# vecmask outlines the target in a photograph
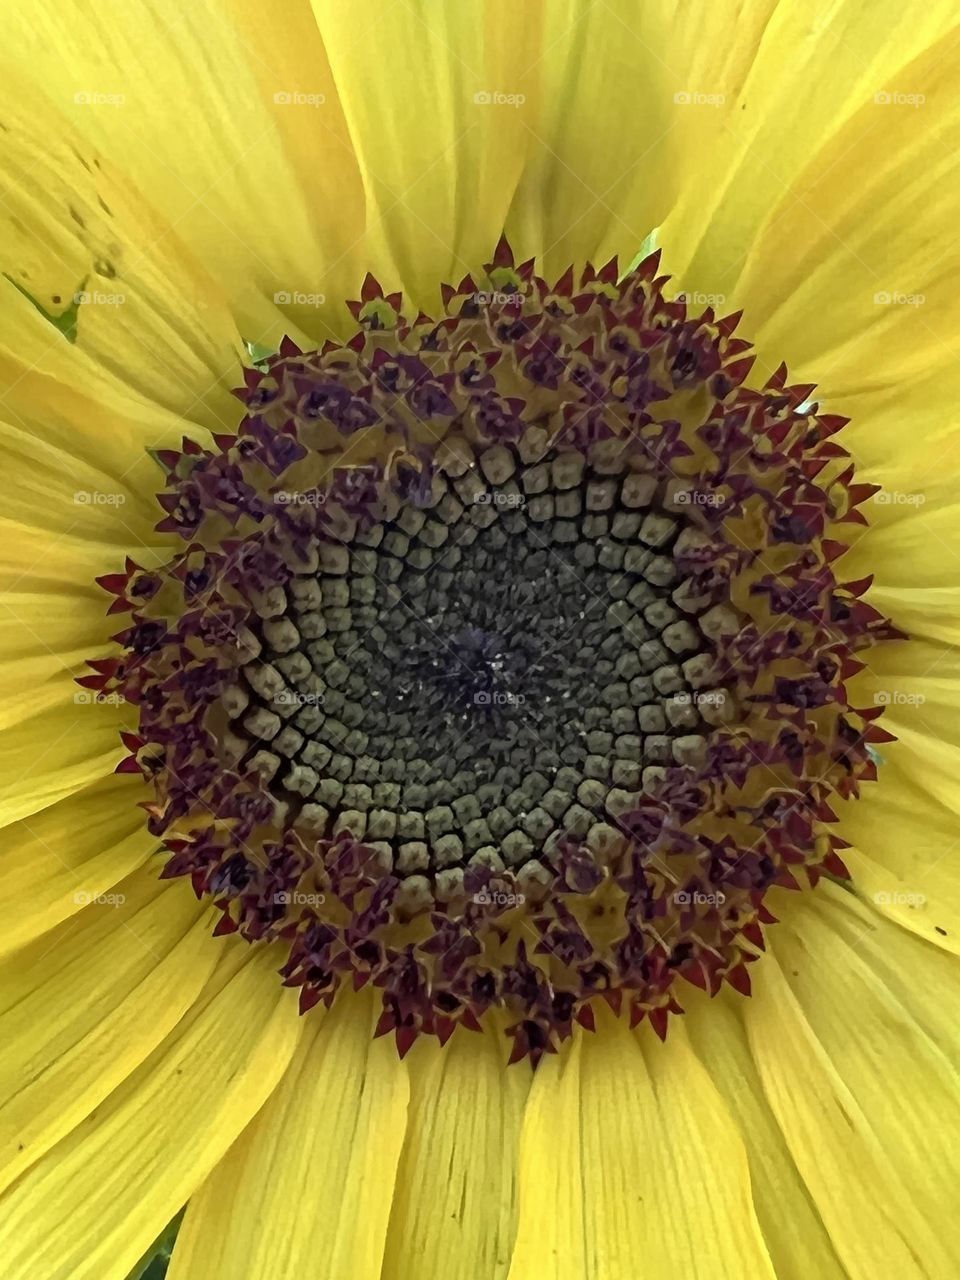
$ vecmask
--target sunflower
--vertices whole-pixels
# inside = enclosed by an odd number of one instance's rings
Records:
[[[956,353],[960,23],[953,4],[760,2],[718,5],[412,0],[377,6],[208,0],[189,5],[16,2],[0,16],[8,59],[2,120],[2,603],[0,1246],[6,1280],[124,1280],[186,1206],[168,1270],[172,1280],[663,1277],[948,1277],[960,1269],[955,1213],[958,1043],[957,718]]]

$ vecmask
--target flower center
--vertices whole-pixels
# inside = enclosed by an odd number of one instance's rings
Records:
[[[456,475],[437,472],[428,492],[394,500],[394,518],[370,524],[348,540],[322,543],[306,571],[260,598],[253,630],[259,651],[227,698],[235,762],[246,758],[300,821],[317,831],[350,832],[378,850],[386,866],[427,893],[423,875],[433,873],[437,890],[447,898],[462,887],[464,866],[522,868],[524,877],[544,878],[542,861],[565,835],[587,838],[594,826],[634,809],[674,765],[690,764],[704,756],[703,714],[717,722],[727,701],[724,690],[695,691],[713,674],[697,613],[710,631],[709,604],[691,578],[681,580],[685,546],[696,545],[695,526],[658,506],[656,478],[628,466],[643,456],[618,442],[598,472],[577,451],[551,449],[529,465],[515,446],[494,444]],[[312,494],[286,493],[287,504],[315,500]]]
[[[890,738],[846,697],[857,649],[896,632],[860,598],[868,583],[839,583],[831,567],[846,548],[838,534],[873,488],[854,484],[845,453],[831,438],[844,421],[802,407],[813,388],[788,386],[782,369],[759,391],[742,385],[751,364],[733,318],[689,317],[684,302],[666,299],[654,256],[621,281],[614,264],[548,285],[501,245],[488,273],[492,290],[444,286],[445,319],[404,321],[400,298],[365,282],[355,340],[304,354],[288,342],[238,392],[248,412],[236,435],[161,456],[170,473],[160,528],[177,531],[185,546],[161,572],[127,571],[101,580],[133,618],[118,638],[124,656],[94,663],[87,686],[120,691],[140,713],[126,768],[152,780],[149,829],[164,840],[166,876],[185,875],[223,911],[218,930],[289,945],[283,980],[301,989],[301,1011],[369,981],[383,993],[380,1033],[395,1032],[401,1053],[423,1032],[445,1039],[460,1025],[476,1030],[489,1009],[508,1010],[514,1057],[537,1060],[580,1024],[591,1027],[597,997],[664,1032],[682,978],[715,993],[724,981],[745,993],[770,915],[763,898],[770,885],[814,884],[822,872],[845,876],[829,801],[875,776],[870,744]]]

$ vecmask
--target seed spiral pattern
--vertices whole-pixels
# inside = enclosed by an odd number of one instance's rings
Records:
[[[454,868],[477,864],[499,871],[538,859],[565,833],[586,838],[594,825],[632,809],[672,764],[697,760],[705,749],[700,708],[712,719],[733,714],[723,690],[696,691],[711,668],[696,610],[710,631],[709,601],[694,596],[690,580],[679,586],[673,547],[681,557],[693,526],[656,508],[653,477],[628,470],[622,455],[593,476],[578,452],[556,450],[529,467],[511,447],[497,444],[480,454],[478,466],[448,480],[439,474],[420,505],[405,504],[393,522],[373,524],[348,543],[324,545],[314,571],[293,577],[289,592],[268,592],[256,631],[261,651],[229,698],[237,747],[271,784],[304,801],[299,816],[318,830],[351,831],[379,849],[399,876],[439,871],[438,886],[448,895],[463,884]]]

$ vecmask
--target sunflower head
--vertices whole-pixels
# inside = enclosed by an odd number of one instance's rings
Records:
[[[81,683],[126,697],[140,716],[125,768],[150,779],[149,830],[163,839],[166,877],[185,876],[222,911],[217,931],[288,946],[283,981],[300,989],[300,1011],[368,982],[383,993],[379,1032],[394,1031],[401,1054],[424,1031],[446,1040],[459,1025],[476,1031],[491,1008],[507,1010],[514,1058],[554,1051],[577,1023],[593,1028],[597,998],[664,1032],[685,980],[715,994],[723,983],[748,994],[748,967],[763,946],[767,888],[845,875],[829,797],[854,795],[876,772],[870,744],[889,738],[846,694],[857,650],[895,632],[861,597],[867,582],[840,582],[832,566],[846,548],[841,535],[875,487],[854,484],[847,454],[833,439],[844,422],[809,403],[813,387],[789,385],[783,367],[755,390],[745,383],[753,362],[737,322],[670,297],[655,253],[621,278],[615,262],[547,282],[502,241],[483,281],[443,287],[444,315],[404,317],[403,300],[368,277],[353,311],[356,337],[304,353],[291,342],[246,374],[239,431],[158,455],[168,474],[160,529],[178,534],[184,547],[162,570],[127,569],[101,580],[129,622],[115,638],[124,651]]]

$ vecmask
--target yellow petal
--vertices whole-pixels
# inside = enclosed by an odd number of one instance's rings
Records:
[[[196,1190],[278,1085],[295,1049],[302,1029],[293,992],[281,988],[275,971],[281,956],[238,944],[173,1033],[89,1117],[32,1166],[0,1200],[0,1251],[4,1258],[5,1280],[36,1280],[37,1276],[68,1277],[72,1280],[123,1280],[157,1235]]]
[[[915,793],[907,803],[914,804],[926,792],[948,807],[960,812],[960,793],[956,781],[960,760],[960,723],[957,713],[960,702],[960,657],[957,650],[941,644],[912,640],[880,644],[861,656],[868,666],[850,685],[852,699],[860,706],[883,706],[882,726],[898,736],[898,742],[880,745],[881,765],[879,784],[864,789],[867,800],[879,789],[902,792],[903,787],[893,779],[907,777]]]
[[[118,737],[121,729],[134,729],[135,723],[129,707],[109,704],[76,704],[71,701],[48,708],[6,730],[0,738],[0,826],[15,822],[105,779],[127,753]],[[143,798],[147,798],[148,792],[143,787]]]
[[[49,707],[91,697],[77,688],[74,678],[88,673],[86,659],[107,656],[108,638],[125,623],[105,615],[111,597],[94,583],[96,577],[122,569],[127,552],[147,568],[165,559],[172,539],[152,532],[161,512],[152,497],[162,473],[147,455],[142,423],[111,438],[111,449],[104,448],[103,427],[116,426],[104,404],[104,421],[95,430],[93,405],[84,417],[84,391],[55,383],[33,369],[18,382],[16,395],[38,392],[29,406],[30,426],[3,425],[4,457],[9,483],[0,530],[0,728],[19,722]],[[58,415],[50,390],[55,387],[71,408],[65,420]]]
[[[859,201],[867,189],[859,158],[883,168],[901,154],[890,113],[881,110],[847,125],[850,118],[889,84],[907,92],[919,88],[908,64],[956,26],[956,7],[947,0],[934,0],[919,10],[906,8],[896,0],[851,0],[828,9],[812,10],[806,0],[748,2],[740,8],[733,41],[741,49],[741,35],[752,56],[749,61],[718,42],[719,57],[702,65],[702,82],[683,86],[704,94],[724,94],[720,107],[690,105],[688,109],[718,115],[712,148],[700,148],[685,159],[684,192],[661,228],[667,266],[678,272],[684,288],[724,294],[729,310],[756,303],[755,294],[795,315],[791,290],[808,286],[812,263],[821,264],[830,221],[829,201],[850,196]],[[870,200],[868,222],[877,230],[888,214],[897,231],[887,240],[892,252],[908,223]],[[808,167],[820,182],[814,199],[798,175]],[[740,280],[748,253],[750,285],[744,290]],[[832,329],[834,319],[824,310],[822,331]],[[694,28],[702,17],[699,9],[688,19]],[[781,337],[795,336],[788,321]],[[720,16],[733,28],[728,7]],[[680,57],[690,60],[689,40]],[[783,272],[792,275],[788,285],[780,281]],[[795,219],[802,232],[791,235]]]
[[[685,1275],[706,1280],[772,1278],[774,1274],[753,1208],[744,1144],[721,1098],[679,1027],[664,1047],[647,1030],[635,1037],[619,1022],[604,1018],[595,1036],[580,1035],[561,1059],[547,1058],[534,1077],[521,1139],[518,1230],[509,1280],[607,1280],[612,1277]]]
[[[23,407],[30,418],[3,424],[4,462],[11,483],[9,497],[4,506],[3,520],[24,530],[43,530],[48,541],[64,539],[113,543],[117,548],[148,542],[160,545],[170,540],[152,532],[160,516],[154,495],[163,474],[146,453],[148,443],[155,444],[138,423],[135,440],[118,431],[114,449],[105,449],[107,435],[103,421],[92,429],[95,406],[90,403],[86,416],[79,402],[83,394],[78,386],[70,388],[73,411],[68,422],[57,421],[53,397],[42,394],[52,383],[34,373],[26,387],[17,382],[17,392],[23,389],[24,403],[33,390],[39,394]],[[12,381],[18,378],[19,367],[7,360],[5,367]]]
[[[869,468],[856,478],[885,485],[885,490],[862,508],[871,523],[837,565],[845,580],[854,580],[871,575],[875,576],[868,600],[912,637],[955,644],[960,643],[960,510],[952,478],[934,480],[927,466],[912,467],[908,449],[884,470]]]
[[[754,1205],[778,1280],[846,1280],[846,1274],[803,1182],[767,1102],[747,1041],[740,1017],[742,996],[723,993],[712,1001],[684,991],[685,1026],[700,1059],[726,1104],[747,1149]]]
[[[0,1016],[0,1190],[8,1186],[26,1169],[95,1110],[170,1033],[199,994],[221,952],[218,941],[210,936],[217,913],[194,900],[187,886],[159,883],[152,869],[139,873],[97,896],[77,919],[9,958],[0,968],[0,989],[18,998]]]
[[[140,397],[187,419],[223,427],[237,421],[236,401],[228,394],[238,374],[239,340],[222,295],[201,268],[186,254],[172,229],[89,142],[75,131],[46,95],[16,69],[4,67],[6,98],[4,144],[0,173],[6,194],[0,252],[0,269],[5,277],[0,342],[22,359],[30,354],[40,376],[71,384],[62,374],[72,362],[69,340],[50,322],[43,351],[24,351],[16,335],[16,318],[35,309],[25,296],[62,324],[75,313],[75,347],[90,363],[110,373]]]
[[[14,288],[3,286],[3,305],[0,309],[0,383],[8,444],[4,457],[18,482],[5,516],[22,524],[85,538],[116,538],[122,526],[124,540],[164,545],[171,540],[152,531],[158,516],[154,495],[164,476],[146,450],[179,446],[184,435],[205,438],[203,396],[214,392],[220,412],[213,425],[238,415],[225,391],[240,381],[240,371],[231,346],[240,341],[227,316],[218,317],[223,332],[205,339],[203,311],[191,307],[175,263],[167,263],[169,282],[155,286],[180,291],[178,326],[197,337],[199,349],[216,345],[224,351],[222,378],[212,381],[210,367],[199,368],[191,359],[167,372],[178,383],[180,404],[172,393],[173,410],[155,399],[136,350],[125,344],[124,325],[140,323],[147,337],[163,348],[164,340],[153,332],[159,320],[153,311],[142,319],[120,305],[85,304],[79,319],[76,342],[70,343]],[[149,306],[162,309],[162,299],[154,296]],[[111,347],[105,358],[96,343]],[[100,327],[91,331],[90,316]],[[73,501],[78,492],[88,500]]]
[[[923,804],[921,821],[915,804],[911,806],[911,792],[906,792],[897,800],[885,802],[883,796],[863,807],[862,815],[845,808],[840,811],[844,836],[857,842],[842,853],[858,896],[873,909],[942,949],[960,956],[960,886],[955,863],[958,852],[957,817],[929,798]]]
[[[134,484],[151,493],[161,473],[146,454],[150,426],[161,427],[168,437],[184,428],[171,414],[153,411],[139,424],[134,400],[115,380],[96,372],[84,390],[76,385],[93,366],[69,347],[67,354],[42,348],[34,314],[22,326],[26,354],[16,359],[0,352],[0,369],[12,377],[9,404],[17,403],[29,420],[5,431],[12,484],[0,530],[0,725],[8,730],[0,747],[0,821],[25,817],[110,773],[123,754],[117,731],[136,724],[129,707],[98,704],[73,681],[87,672],[86,658],[105,656],[110,649],[108,637],[125,624],[105,616],[109,598],[95,583],[95,577],[121,569],[126,550],[147,568],[163,561],[169,541],[151,532],[159,513]],[[102,430],[116,427],[116,455],[104,448]],[[103,421],[97,422],[94,402],[103,393]],[[49,376],[38,365],[45,360],[56,368]]]
[[[898,458],[934,477],[958,449],[954,410],[960,388],[955,334],[960,316],[960,298],[951,195],[960,180],[955,156],[960,140],[960,106],[954,89],[960,69],[955,6],[933,2],[921,11],[866,1],[841,7],[825,30],[844,40],[844,14],[858,14],[884,51],[878,61],[853,38],[846,54],[824,58],[797,100],[797,108],[831,111],[831,99],[856,89],[857,108],[804,168],[782,166],[765,230],[756,239],[740,238],[740,250],[750,255],[735,292],[764,361],[775,364],[785,358],[798,382],[815,381],[833,408],[854,418],[845,436],[860,465],[892,465]],[[850,80],[843,69],[847,57],[860,64],[866,53],[865,68]],[[768,113],[770,137],[783,131],[783,117]],[[798,90],[788,76],[782,83],[785,98]],[[823,80],[835,85],[833,92],[817,98]]]
[[[884,985],[888,997],[912,1018],[923,1037],[937,1048],[956,1070],[958,1063],[957,1029],[960,1025],[960,988],[957,958],[876,917],[869,907],[831,884],[821,896],[820,891],[800,905],[811,914],[816,913],[818,924],[810,929],[805,917],[792,924],[793,936],[802,932],[810,952],[817,949],[816,939],[822,939],[823,954],[829,956],[828,948],[848,961],[852,951],[872,973],[877,989]],[[793,975],[793,967],[783,966],[791,982],[804,975]],[[790,934],[784,934],[785,945],[794,946]],[[907,1072],[906,1063],[898,1061],[897,1070]],[[918,1060],[922,1065],[926,1048],[921,1049]],[[795,898],[789,906],[792,911],[798,903]]]
[[[108,596],[94,585],[95,577],[120,569],[125,551],[149,568],[162,559],[171,541],[152,532],[160,513],[152,498],[161,475],[146,448],[175,444],[220,406],[227,412],[227,391],[218,378],[236,379],[235,330],[214,288],[181,260],[166,229],[57,122],[46,102],[25,86],[10,107],[3,161],[12,193],[5,209],[15,224],[0,248],[3,270],[52,314],[68,310],[86,272],[98,277],[79,313],[76,343],[72,344],[7,282],[0,314],[0,391],[4,404],[4,455],[10,486],[0,525],[0,726],[17,728],[6,741],[3,820],[31,813],[109,772],[120,755],[115,736],[120,714],[86,706],[73,680],[85,671],[85,658],[105,656],[109,637],[120,624],[105,617]]]
[[[0,932],[0,956],[10,953],[74,915],[92,900],[108,892],[150,857],[156,842],[146,833],[143,811],[136,806],[144,796],[141,779],[116,774],[3,830],[3,856],[0,860],[0,901],[18,904]],[[154,860],[154,877],[162,863]]]
[[[364,190],[326,55],[308,3],[288,0],[266,20],[263,7],[250,0],[233,0],[227,5],[186,6],[171,23],[169,8],[158,0],[109,0],[93,12],[79,0],[15,1],[4,8],[5,41],[58,103],[74,127],[141,190],[225,289],[246,340],[277,344],[285,331],[300,336],[296,323],[287,322],[273,299],[279,293],[328,296],[329,305],[292,305],[315,337],[328,336],[327,319],[347,320],[341,297],[354,297],[363,277]],[[362,29],[355,31],[358,57],[364,46]]]
[[[638,5],[628,1],[597,6],[558,2],[547,4],[543,49],[529,77],[539,76],[543,110],[530,124],[536,138],[507,224],[557,271],[586,256],[602,262],[616,252],[626,267],[657,228],[671,269],[685,269],[709,226],[707,213],[722,192],[740,149],[739,136],[746,123],[738,97],[764,44],[774,11],[800,8],[770,0],[741,0],[734,5]],[[715,288],[699,265],[690,288]]]
[[[422,1280],[441,1280],[454,1274],[467,1280],[503,1280],[507,1273],[516,1223],[516,1176],[523,1108],[530,1082],[529,1070],[506,1066],[509,1042],[496,1027],[477,1035],[458,1031],[444,1048],[432,1040],[419,1042],[408,1058],[411,1095],[410,1117],[399,1169],[381,1280],[402,1280],[414,1273]]]
[[[541,252],[551,270],[600,251],[633,255],[674,196],[671,128],[693,119],[674,103],[668,14],[638,12],[627,0],[612,0],[602,15],[570,0],[521,7],[504,0],[466,0],[454,6],[414,1],[358,22],[357,12],[320,0],[312,8],[293,0],[267,25],[253,0],[182,15],[174,26],[157,0],[110,3],[92,16],[79,4],[17,2],[5,10],[6,38],[69,114],[75,127],[140,186],[228,290],[246,338],[275,342],[284,329],[322,336],[348,322],[340,297],[354,297],[367,267],[392,285],[403,284],[416,302],[436,306],[436,281],[476,269],[487,259],[506,223],[523,253]],[[620,129],[622,102],[629,103],[634,128]]]
[[[110,597],[95,584],[96,577],[122,569],[126,553],[148,569],[166,560],[174,539],[153,530],[162,513],[153,496],[163,475],[146,448],[177,446],[184,434],[207,434],[199,427],[146,402],[52,330],[21,297],[12,309],[0,310],[0,383],[4,384],[4,457],[10,483],[0,523],[0,723],[5,728],[46,710],[91,699],[73,681],[88,672],[85,661],[111,652],[109,636],[125,625],[123,619],[105,616]],[[113,308],[119,324],[122,308]],[[3,342],[16,343],[15,354]],[[92,724],[93,710],[82,721]]]
[[[538,146],[528,123],[537,110],[538,93],[526,73],[538,58],[540,25],[535,10],[503,0],[466,0],[456,5],[436,5],[423,0],[381,10],[365,29],[358,31],[356,11],[327,0],[316,0],[313,6],[360,168],[364,187],[365,229],[362,246],[374,271],[394,284],[401,283],[416,305],[435,311],[440,280],[457,281],[491,259],[520,180],[526,154]]]
[[[862,656],[870,665],[850,686],[857,706],[884,705],[883,727],[897,735],[897,741],[882,745],[878,782],[864,786],[861,800],[835,803],[842,837],[855,847],[841,852],[853,876],[855,890],[871,907],[944,949],[960,953],[960,874],[958,868],[960,794],[956,781],[960,760],[960,666],[956,651],[934,642],[911,641],[880,645]]]
[[[127,752],[120,747],[119,730],[136,728],[137,712],[116,694],[100,696],[75,684],[77,679],[91,674],[87,661],[117,652],[107,637],[129,624],[105,615],[109,597],[94,583],[95,576],[122,568],[123,559],[114,545],[65,539],[58,541],[0,519],[0,576],[0,629],[0,780],[0,824],[26,816],[108,775]],[[140,564],[156,563],[141,547]]]
[[[94,694],[79,688],[74,679],[91,674],[86,660],[105,657],[112,650],[106,637],[124,624],[104,617],[109,596],[94,584],[94,576],[123,567],[115,548],[105,544],[79,544],[69,539],[56,544],[46,541],[47,555],[41,559],[44,537],[0,519],[0,562],[8,575],[9,589],[0,588],[0,729],[7,729],[59,705],[93,706]],[[17,548],[17,564],[13,565],[6,548]],[[84,724],[102,707],[100,703],[84,717]],[[38,559],[33,563],[27,562],[31,546]]]
[[[850,1280],[870,1280],[878,1275],[929,1277],[957,1274],[959,1237],[952,1224],[956,1170],[957,1086],[955,1029],[956,979],[934,1034],[916,1022],[909,989],[957,963],[868,911],[847,894],[827,882],[808,900],[771,904],[784,921],[768,932],[772,952],[754,968],[754,996],[742,1004],[750,1045],[767,1101]],[[877,931],[880,951],[889,946],[898,962],[905,962],[899,990],[889,986],[856,942],[871,930]],[[837,926],[837,912],[856,914],[860,931]]]
[[[407,1121],[408,1083],[391,1038],[372,1040],[379,1001],[369,993],[345,994],[319,1024],[310,1017],[310,1032],[274,1095],[190,1203],[170,1269],[170,1280],[235,1280],[277,1280],[315,1270],[319,1259],[324,1280],[347,1280],[379,1276],[400,1151]],[[317,1190],[318,1176],[330,1194]]]
[[[960,653],[955,647],[911,637],[909,640],[881,644],[865,652],[861,659],[867,664],[866,671],[857,678],[856,693],[861,698],[865,692],[873,703],[884,707],[883,723],[895,732],[907,727],[924,728],[945,746],[960,746],[960,726],[956,714],[960,700]]]

